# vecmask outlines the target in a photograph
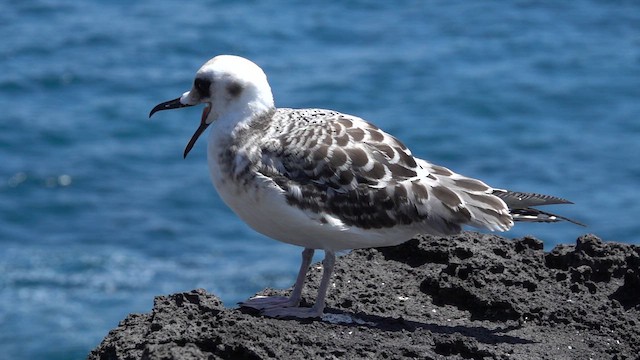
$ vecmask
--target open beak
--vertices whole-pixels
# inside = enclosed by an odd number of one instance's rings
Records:
[[[185,159],[186,157],[193,147],[200,136],[206,129],[209,125],[206,121],[211,109],[210,103],[206,105],[203,111],[200,124],[191,138],[186,147],[183,155]],[[158,111],[167,110],[192,106],[194,105],[184,104],[180,102],[180,98],[176,98],[159,104],[154,107],[150,112],[149,117]]]
[[[193,105],[184,104],[180,102],[180,98],[176,98],[176,99],[171,100],[161,103],[157,105],[150,111],[149,118],[155,113],[159,111],[179,108],[192,106]]]

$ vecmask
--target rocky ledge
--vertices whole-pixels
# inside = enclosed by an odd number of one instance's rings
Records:
[[[492,235],[466,233],[450,237],[420,237],[399,246],[354,251],[338,260],[327,300],[326,316],[316,320],[270,319],[244,309],[226,308],[217,297],[200,289],[189,292],[157,297],[151,314],[130,314],[89,354],[89,359],[322,359],[335,358],[358,359],[442,358],[559,359],[637,359],[640,352],[640,246],[603,242],[593,234],[580,237],[575,245],[559,245],[550,252],[544,252],[542,241],[528,237],[512,240]],[[308,276],[308,284],[303,295],[303,306],[313,301],[321,273],[321,264],[314,264]],[[269,295],[283,292],[267,289],[260,294]]]

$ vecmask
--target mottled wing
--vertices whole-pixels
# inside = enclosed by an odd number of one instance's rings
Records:
[[[431,190],[433,194],[444,206],[445,210],[454,210],[458,222],[480,228],[484,228],[495,231],[506,231],[514,225],[506,203],[493,194],[494,189],[481,181],[458,174],[445,167],[432,164],[419,158],[418,163],[428,173],[427,178],[435,180]]]
[[[273,136],[274,141],[263,149],[263,172],[277,183],[285,192],[289,204],[319,214],[319,221],[355,226],[365,229],[391,227],[399,223],[410,223],[419,221],[420,217],[410,203],[405,189],[396,183],[416,176],[416,162],[401,143],[392,141],[382,144],[388,136],[373,125],[357,118],[331,111],[310,109],[306,110],[279,109],[273,120],[281,131]]]
[[[513,224],[503,201],[489,193],[493,190],[480,181],[467,178],[413,157],[404,144],[375,126],[359,118],[324,110],[301,110],[279,109],[273,119],[277,131],[264,146],[262,154],[263,173],[274,180],[284,191],[289,204],[319,215],[319,221],[340,225],[355,226],[365,229],[410,225],[423,226],[424,230],[444,234],[460,232],[462,223],[497,230],[506,230]]]

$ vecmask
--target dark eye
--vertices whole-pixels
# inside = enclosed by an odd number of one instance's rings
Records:
[[[206,98],[210,97],[210,87],[211,83],[209,79],[196,78],[194,82],[194,86],[195,88],[198,92],[201,98]]]

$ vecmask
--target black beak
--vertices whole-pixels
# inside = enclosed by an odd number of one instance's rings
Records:
[[[200,135],[204,132],[209,125],[206,121],[207,118],[211,109],[211,105],[204,107],[200,125],[199,126],[191,138],[185,149],[183,155],[185,159],[195,144]],[[186,105],[181,103],[179,98],[171,100],[158,104],[150,111],[149,118],[155,113],[159,111],[166,110],[174,109],[192,106],[193,105]]]
[[[183,158],[186,158],[188,154],[191,150],[195,144],[200,135],[204,132],[209,125],[205,121],[204,122],[205,118],[204,116],[199,126],[191,138],[184,151]]]
[[[149,115],[149,118],[155,113],[159,111],[166,110],[174,109],[192,106],[193,105],[188,105],[180,103],[180,98],[175,98],[177,99],[170,100],[159,104],[154,107],[151,111]]]

